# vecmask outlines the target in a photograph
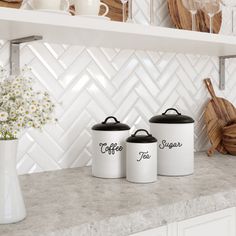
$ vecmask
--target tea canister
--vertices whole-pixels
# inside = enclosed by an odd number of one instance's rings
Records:
[[[92,127],[92,139],[93,143],[92,146],[93,150],[92,163],[92,172],[93,176],[103,178],[121,178],[126,176],[125,147],[125,141],[129,134],[130,127],[128,125],[120,123],[114,116],[108,116],[103,123],[97,124]],[[109,120],[113,120],[113,122],[108,122]]]
[[[157,179],[157,140],[147,131],[143,129],[139,129],[130,137],[126,141],[126,177],[128,181],[136,183],[146,183],[155,182]],[[145,132],[145,135],[136,135],[140,132]]]
[[[183,115],[173,108],[169,108],[161,115],[152,117],[149,122],[150,122],[150,128],[153,135],[158,140],[157,147],[158,162],[157,166],[159,175],[172,176],[181,176],[193,174],[194,170],[194,121],[190,116]],[[168,114],[169,111],[174,111],[175,114]]]

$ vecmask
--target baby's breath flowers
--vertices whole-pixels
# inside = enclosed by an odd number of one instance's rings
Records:
[[[54,114],[55,106],[47,92],[38,92],[33,89],[33,81],[30,77],[26,76],[29,69],[24,68],[19,76],[9,76],[3,68],[0,68],[0,140],[9,140],[18,138],[19,133],[24,129],[29,128],[33,128],[42,129],[43,126],[50,122],[55,121],[53,114]]]

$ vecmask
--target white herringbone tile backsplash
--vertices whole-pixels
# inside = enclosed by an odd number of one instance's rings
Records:
[[[232,59],[227,64],[227,89],[221,93],[218,89],[218,57],[189,55],[144,51],[125,50],[100,48],[87,48],[80,46],[60,45],[36,43],[23,46],[21,53],[22,64],[28,64],[32,69],[32,76],[36,79],[38,86],[48,90],[53,97],[57,104],[57,116],[59,120],[58,125],[48,125],[42,133],[34,130],[29,130],[23,134],[20,140],[18,158],[18,167],[19,173],[26,173],[89,165],[91,161],[91,134],[90,129],[93,124],[100,122],[108,115],[114,115],[122,121],[132,126],[132,130],[139,128],[149,128],[148,121],[153,115],[162,113],[166,108],[176,107],[183,113],[193,117],[196,121],[195,130],[195,150],[205,150],[208,144],[203,119],[203,109],[209,97],[203,83],[205,77],[212,77],[218,95],[226,97],[236,105],[236,79],[236,64]],[[139,5],[141,1],[137,1],[134,7],[136,20],[140,23],[147,23],[149,19],[146,14],[148,1],[142,0],[143,6]],[[9,57],[9,44],[0,40],[0,65],[7,65]],[[170,26],[166,6],[166,1],[162,0],[162,12],[163,20],[157,20],[158,24]]]

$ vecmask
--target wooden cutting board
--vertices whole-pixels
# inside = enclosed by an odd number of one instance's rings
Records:
[[[223,128],[223,137],[222,142],[225,148],[229,154],[234,155],[236,156],[236,120],[233,120],[231,124],[228,125]]]
[[[222,143],[222,139],[223,131],[224,126],[236,118],[236,110],[234,106],[228,100],[216,96],[215,92],[210,79],[205,79],[204,81],[209,92],[212,98],[208,103],[205,109],[204,114],[205,121],[207,128],[208,137],[212,145],[212,146],[208,151],[208,155],[211,156],[214,152],[215,148],[218,152],[225,154],[227,153],[227,152]]]
[[[168,6],[171,19],[173,23],[176,28],[181,29],[191,30],[192,28],[192,24],[191,15],[189,11],[184,7],[181,0],[168,0]],[[196,17],[196,27],[197,31],[205,32],[209,32],[209,27],[210,29],[209,22],[209,17],[204,12],[200,10],[197,14]],[[218,33],[220,29],[222,21],[222,16],[221,12],[217,14],[216,14],[213,19],[213,29],[214,33]]]

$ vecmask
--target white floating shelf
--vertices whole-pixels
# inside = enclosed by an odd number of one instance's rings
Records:
[[[0,8],[0,39],[9,40],[34,35],[39,35],[43,36],[43,41],[51,43],[76,44],[80,45],[119,48],[154,50],[165,52],[176,52],[217,56],[236,55],[236,37],[205,33],[187,31],[167,28],[117,22],[106,21],[66,15],[47,13],[35,11],[4,8]]]

